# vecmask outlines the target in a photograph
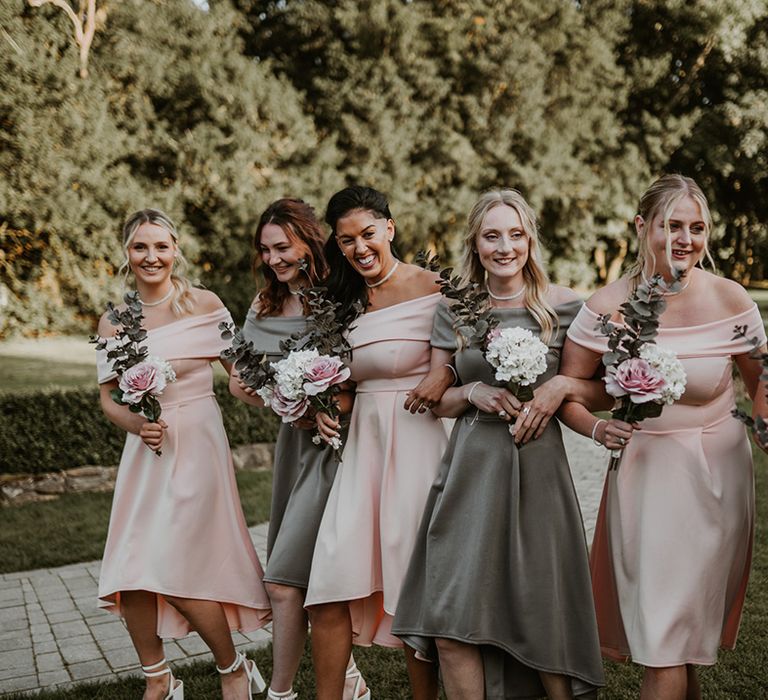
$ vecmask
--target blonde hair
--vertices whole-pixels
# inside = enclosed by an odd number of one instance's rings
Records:
[[[644,220],[643,230],[638,237],[638,250],[636,260],[627,273],[630,291],[635,290],[643,277],[646,262],[653,257],[649,248],[647,231],[658,216],[662,217],[666,239],[666,253],[669,266],[673,268],[671,248],[672,239],[669,221],[675,208],[683,198],[690,197],[699,205],[705,228],[704,255],[714,271],[716,267],[708,246],[708,242],[712,226],[711,214],[706,197],[701,189],[693,179],[679,174],[665,174],[652,183],[640,199],[638,213]]]
[[[125,282],[131,272],[129,262],[128,249],[138,228],[145,224],[151,224],[159,226],[167,230],[177,248],[174,269],[171,276],[171,282],[174,288],[171,298],[171,311],[177,318],[194,311],[194,302],[192,294],[192,283],[184,274],[188,267],[188,263],[178,248],[179,236],[175,225],[168,215],[157,209],[147,208],[135,212],[126,219],[122,231],[122,245],[125,258],[118,272],[125,274]]]
[[[550,283],[542,261],[536,216],[533,210],[519,191],[512,189],[499,189],[486,191],[475,203],[468,216],[460,274],[463,284],[476,283],[483,286],[486,282],[486,272],[480,261],[476,248],[476,240],[481,230],[482,224],[489,211],[501,205],[509,206],[517,212],[529,242],[528,258],[523,268],[523,277],[526,290],[523,298],[524,304],[541,328],[541,339],[548,344],[555,333],[558,323],[557,314],[547,300],[546,296]]]

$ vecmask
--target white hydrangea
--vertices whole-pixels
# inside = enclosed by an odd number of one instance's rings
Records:
[[[681,398],[685,390],[687,378],[684,368],[674,351],[662,348],[653,343],[645,343],[640,350],[640,357],[661,373],[667,383],[661,391],[662,400],[665,404],[670,405]]]
[[[167,383],[173,383],[177,380],[176,374],[170,362],[157,356],[149,356],[146,361],[156,366],[162,373]]]
[[[316,349],[309,350],[293,351],[285,358],[271,365],[275,371],[274,381],[281,394],[287,399],[292,400],[303,398],[306,394],[303,387],[306,380],[305,375],[305,367],[320,355]]]
[[[528,329],[516,327],[492,330],[485,357],[488,362],[496,369],[495,378],[500,381],[517,383],[523,386],[532,384],[546,369],[546,357],[548,350],[547,346]]]

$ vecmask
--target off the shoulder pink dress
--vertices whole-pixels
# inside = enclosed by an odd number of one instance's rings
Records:
[[[305,606],[350,600],[354,644],[402,647],[402,642],[391,633],[391,623],[428,494],[448,439],[442,421],[430,413],[412,415],[403,408],[408,390],[415,388],[429,370],[431,329],[440,293],[435,293],[361,315],[354,322],[348,337],[353,348],[352,375],[357,392],[346,443],[318,532]]]
[[[262,568],[251,541],[240,504],[228,441],[214,394],[212,365],[227,344],[220,337],[219,322],[232,320],[224,307],[211,313],[185,317],[148,332],[149,354],[170,361],[178,380],[168,385],[161,396],[162,418],[169,426],[158,458],[137,435],[128,432],[118,472],[99,584],[99,606],[120,615],[120,591],[143,590],[157,593],[158,635],[164,638],[181,638],[192,631],[187,621],[162,597],[166,595],[222,602],[231,630],[252,631],[261,627],[270,619],[270,602],[262,584]],[[115,379],[103,350],[98,361],[99,384]]]
[[[657,345],[674,350],[684,365],[688,382],[682,400],[664,408],[661,417],[645,420],[625,448],[620,467],[607,475],[590,557],[601,647],[605,656],[619,660],[631,659],[647,667],[665,667],[686,664],[712,665],[716,660],[718,647],[734,648],[750,570],[754,525],[754,485],[750,444],[743,425],[730,416],[735,403],[732,376],[732,356],[750,351],[748,343],[733,339],[735,325],[748,325],[748,336],[766,337],[757,306],[736,316],[697,326],[660,329]],[[575,343],[601,354],[608,346],[595,329],[599,317],[584,305],[567,333]]]

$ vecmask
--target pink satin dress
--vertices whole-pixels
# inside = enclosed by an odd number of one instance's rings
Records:
[[[136,434],[128,433],[120,462],[99,583],[99,606],[120,615],[121,590],[146,590],[157,594],[158,623],[157,632],[161,638],[180,638],[192,631],[187,621],[164,599],[164,595],[221,602],[231,630],[255,631],[271,619],[269,599],[262,584],[263,571],[248,532],[239,499],[230,450],[218,404],[214,396],[212,365],[227,343],[220,338],[219,322],[232,320],[225,308],[210,313],[183,318],[148,332],[149,354],[170,361],[178,380],[168,385],[160,398],[163,419],[169,426],[158,458]],[[98,364],[99,384],[116,379],[104,351],[100,351]]]
[[[748,325],[748,336],[766,337],[757,306],[734,317],[696,326],[660,329],[657,345],[676,351],[687,373],[686,391],[679,402],[665,407],[660,417],[643,421],[625,449],[619,469],[607,474],[591,554],[591,568],[602,654],[616,660],[632,659],[643,666],[664,667],[689,664],[714,665],[718,649],[735,647],[750,569],[754,528],[754,484],[750,444],[743,425],[730,416],[735,400],[732,378],[732,357],[752,349],[744,340],[732,340],[735,325]],[[607,349],[605,338],[597,335],[598,316],[584,305],[567,333],[575,343],[601,354]]]
[[[431,330],[440,293],[436,293],[363,314],[354,321],[348,338],[353,347],[352,378],[356,383],[356,396],[347,439],[318,533],[305,605],[350,600],[354,644],[402,647],[402,642],[391,633],[391,625],[428,494],[447,443],[447,433],[441,420],[430,413],[412,415],[403,407],[408,390],[415,388],[429,370]]]

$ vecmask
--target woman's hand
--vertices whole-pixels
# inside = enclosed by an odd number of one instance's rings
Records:
[[[534,398],[523,405],[513,428],[516,444],[526,444],[529,440],[539,438],[552,417],[559,408],[566,395],[566,379],[558,375],[553,377],[534,390]]]
[[[165,433],[168,427],[164,420],[160,419],[157,423],[144,422],[140,428],[139,435],[143,442],[152,450],[156,452],[161,448]]]
[[[595,439],[607,448],[611,450],[622,450],[630,440],[634,431],[639,428],[635,425],[611,418],[607,421],[600,423],[595,431]]]
[[[316,412],[314,408],[310,406],[302,417],[290,423],[291,427],[303,430],[310,430],[316,428],[316,422],[315,418]]]
[[[417,412],[424,413],[438,403],[447,389],[454,384],[454,374],[448,367],[442,366],[429,372],[419,383],[416,387],[408,392],[404,407],[413,414]]]
[[[237,380],[238,385],[242,391],[246,394],[250,396],[258,396],[257,390],[251,387],[244,383],[240,377],[238,377]]]
[[[339,420],[332,418],[326,413],[322,412],[318,412],[315,416],[315,425],[322,440],[329,444],[332,438],[340,438],[340,434],[338,431],[340,427],[340,423]]]
[[[482,382],[465,385],[465,398],[470,404],[487,413],[495,413],[503,420],[508,422],[517,416],[522,404],[507,388],[490,386]]]

